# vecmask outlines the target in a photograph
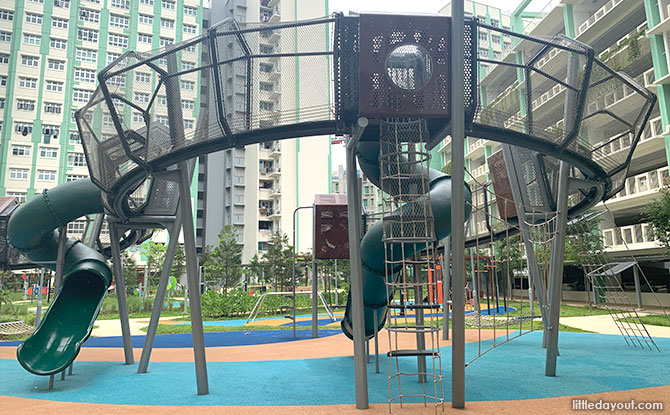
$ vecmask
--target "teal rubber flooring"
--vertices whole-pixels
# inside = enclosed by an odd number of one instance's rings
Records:
[[[193,363],[167,362],[151,362],[148,374],[136,374],[137,365],[129,366],[113,362],[75,362],[73,375],[62,381],[56,378],[54,390],[48,391],[48,378],[35,376],[23,370],[15,360],[0,359],[0,395],[59,401],[116,404],[156,405],[322,405],[355,403],[353,357],[306,359],[298,360],[233,362],[208,362],[210,395],[197,396]],[[568,332],[560,334],[560,353],[557,377],[544,377],[545,350],[541,348],[542,333],[532,332],[492,350],[466,368],[466,400],[474,401],[529,399],[605,392],[666,385],[670,384],[670,371],[666,368],[670,359],[670,339],[657,339],[661,352],[629,347],[620,336]],[[386,403],[388,398],[388,380],[389,358],[380,355],[380,374],[375,374],[373,356],[368,367],[369,397],[371,403]],[[442,364],[445,376],[444,396],[450,400],[450,347],[443,347]],[[422,393],[422,385],[413,377],[403,379],[403,394]],[[406,358],[401,360],[401,369],[408,371],[416,370],[416,358]],[[476,343],[466,344],[466,360],[476,355],[478,348]]]

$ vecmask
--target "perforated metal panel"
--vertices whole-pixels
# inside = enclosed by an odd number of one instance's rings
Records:
[[[448,117],[450,113],[449,96],[450,92],[449,57],[449,48],[450,18],[443,16],[421,16],[362,14],[360,18],[360,45],[359,68],[360,90],[359,112],[361,116],[376,117],[401,116]],[[404,45],[420,47],[428,53],[429,59],[425,66],[430,66],[430,75],[422,87],[420,82],[417,89],[405,89],[397,86],[389,75],[387,64],[389,56],[394,49]],[[407,75],[410,88],[418,76],[416,72]]]
[[[348,212],[347,199],[345,195],[331,194],[315,195],[315,229],[316,233],[314,254],[317,259],[349,259],[348,219]]]

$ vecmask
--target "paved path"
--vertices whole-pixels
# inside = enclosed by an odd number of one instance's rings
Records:
[[[97,319],[94,325],[97,326],[93,330],[91,335],[96,337],[111,336],[121,336],[121,329],[120,320],[116,319],[112,320],[105,320]],[[134,318],[129,320],[131,335],[144,335],[147,333],[140,328],[148,327],[151,318]],[[172,316],[168,317],[163,317],[159,320],[159,324],[168,322],[168,321],[180,318],[180,316]]]
[[[559,323],[572,327],[603,334],[613,334],[620,335],[621,333],[619,329],[609,314],[604,315],[589,316],[575,317],[562,317]],[[647,325],[646,327],[649,333],[653,338],[663,337],[670,338],[670,327]],[[624,323],[627,327],[631,326],[634,328],[637,326],[628,323]],[[638,313],[641,315],[648,314],[646,313]]]

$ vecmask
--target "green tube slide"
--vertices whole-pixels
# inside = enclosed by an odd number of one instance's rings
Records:
[[[387,306],[390,299],[387,295],[385,281],[385,252],[382,240],[382,221],[379,221],[365,234],[361,242],[361,258],[363,269],[363,294],[365,325],[365,333],[367,338],[374,336],[375,329],[379,330],[384,326],[387,315]],[[451,188],[452,184],[450,176],[433,169],[427,169],[430,181],[430,201],[434,217],[435,236],[439,240],[449,235],[451,231]],[[379,142],[360,142],[357,147],[357,153],[358,161],[362,171],[373,184],[380,187],[380,170],[378,161],[379,153]],[[341,323],[342,330],[346,336],[353,340],[353,330],[351,318],[351,292],[349,292],[344,318]],[[411,256],[415,253],[408,250],[409,246],[404,249],[393,249],[394,261],[401,260],[399,252],[404,252],[406,256]],[[471,202],[471,193],[468,185],[464,183],[466,200]],[[465,218],[469,218],[471,207],[466,202]],[[374,310],[377,310],[377,320],[374,319]],[[421,245],[417,243],[417,249],[423,249]],[[390,275],[389,280],[394,277]]]
[[[67,239],[62,284],[51,305],[42,318],[34,333],[17,348],[18,362],[27,370],[38,375],[48,375],[57,373],[67,368],[76,357],[82,344],[89,336],[107,290],[112,281],[112,274],[106,260],[102,255],[78,241]],[[86,214],[104,213],[100,190],[89,179],[80,179],[59,186],[34,197],[14,212],[8,224],[8,241],[35,262],[56,261],[59,235],[56,229]],[[56,265],[46,265],[53,270]]]

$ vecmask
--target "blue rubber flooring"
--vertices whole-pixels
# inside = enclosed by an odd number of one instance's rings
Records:
[[[210,362],[208,366],[210,395],[196,396],[194,363],[164,362],[151,363],[147,374],[137,375],[135,366],[126,366],[119,362],[74,362],[75,373],[64,381],[56,380],[54,391],[48,391],[48,378],[35,376],[23,370],[15,360],[0,359],[0,395],[60,401],[118,404],[159,405],[304,405],[353,404],[355,400],[353,357],[339,357],[301,360],[233,362]],[[493,350],[466,368],[466,396],[468,401],[513,400],[595,393],[666,385],[670,384],[670,371],[666,370],[670,355],[670,339],[657,339],[662,353],[628,347],[621,337],[586,333],[561,333],[557,377],[544,377],[545,350],[541,348],[542,333],[533,332]],[[368,366],[369,397],[371,403],[387,403],[389,359],[381,355],[380,374],[374,374],[373,358]],[[450,351],[447,346],[443,349],[444,397],[450,397]],[[422,389],[421,384],[409,378],[403,382],[403,393],[419,393]],[[401,360],[401,370],[416,370],[416,359],[410,358]],[[466,352],[471,356],[477,352],[477,343],[466,345]]]
[[[244,346],[293,341],[293,330],[269,330],[267,331],[242,331],[220,332],[205,332],[205,347]],[[154,348],[192,348],[192,338],[190,333],[182,333],[183,334],[159,335],[155,336]],[[82,347],[123,347],[121,336],[112,336],[108,337],[91,337],[84,343]],[[133,348],[143,348],[145,335],[131,336]],[[322,337],[332,336],[342,332],[338,329],[320,329],[318,334]],[[301,340],[311,338],[311,330],[296,330],[296,339]],[[22,342],[19,341],[0,342],[0,346],[16,346]]]
[[[203,326],[215,326],[236,327],[245,325],[247,320],[245,319],[237,319],[233,320],[223,320],[207,321],[203,321]],[[261,321],[274,320],[283,319],[283,316],[278,316],[276,317],[267,317],[259,318],[255,319],[256,322]],[[311,317],[311,314],[305,314],[296,316],[298,318],[307,318]],[[176,323],[176,325],[190,325],[190,322],[184,322],[182,323]],[[319,314],[319,317],[327,317],[327,314]],[[311,325],[311,319],[309,325]]]

